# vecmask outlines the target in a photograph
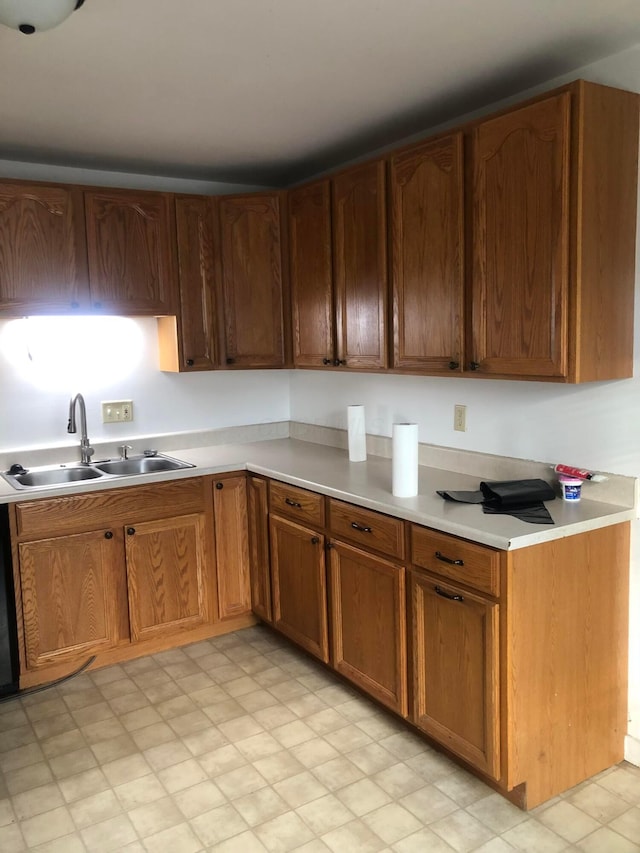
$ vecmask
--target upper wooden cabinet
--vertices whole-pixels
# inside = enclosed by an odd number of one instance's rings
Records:
[[[393,301],[393,367],[409,371],[461,371],[463,354],[464,244],[464,183],[463,134],[459,132],[403,150],[392,156],[389,163],[390,235],[390,264]]]
[[[632,375],[635,236],[638,145],[638,95],[580,81],[546,97],[477,124],[470,133],[470,161],[473,178],[470,231],[472,262],[467,368],[484,375],[531,378],[549,378],[573,382],[624,378]]]
[[[354,167],[337,175],[332,181],[334,266],[337,342],[337,357],[339,364],[354,368],[383,368],[387,366],[387,283],[385,167],[384,161],[375,161]]]
[[[89,309],[89,296],[82,191],[72,186],[42,185],[25,182],[0,181],[0,314],[7,316],[21,316],[27,313],[71,313]]]
[[[173,198],[170,194],[127,190],[93,190],[85,192],[85,207],[89,272],[92,306],[95,310],[109,313],[156,314],[174,314],[177,308],[175,266],[175,228]]]
[[[290,190],[288,200],[289,224],[289,244],[292,320],[293,360],[297,367],[329,366],[335,358],[335,317],[333,297],[331,214],[331,182],[327,179]]]
[[[223,317],[223,365],[235,367],[283,367],[286,361],[284,317],[283,313],[284,279],[282,255],[283,237],[283,198],[281,193],[260,194],[223,197],[219,199],[221,282],[220,304]]]
[[[387,291],[385,166],[383,161],[374,161],[345,170],[332,178],[297,188],[289,192],[290,272],[291,270],[294,362],[297,367],[328,366],[367,369],[387,367]]]

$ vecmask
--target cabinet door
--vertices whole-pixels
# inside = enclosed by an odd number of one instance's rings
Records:
[[[0,314],[22,316],[26,313],[69,313],[88,306],[88,281],[82,192],[72,187],[43,186],[27,183],[0,181]]]
[[[343,543],[332,541],[330,549],[332,650],[334,667],[384,704],[403,716],[407,715],[405,568],[401,566],[371,555]]]
[[[333,180],[334,283],[336,304],[337,354],[339,362],[351,368],[384,368],[388,364],[386,326],[387,295],[385,165],[381,160],[354,167],[336,176]]]
[[[178,350],[179,363],[176,368],[181,371],[211,370],[218,364],[215,299],[216,261],[214,208],[211,199],[201,196],[176,196],[175,201],[179,281]]]
[[[422,573],[410,572],[410,590],[412,634],[410,644],[413,651],[413,722],[439,742],[496,780],[500,777],[499,728],[499,687],[498,604],[466,591],[438,578]]]
[[[293,363],[298,367],[328,366],[333,364],[335,353],[335,333],[333,295],[331,221],[331,193],[329,180],[324,180],[289,191],[288,196],[290,272],[292,307]]]
[[[484,373],[517,376],[563,377],[567,374],[569,205],[569,149],[570,93],[564,93],[482,123],[473,131],[472,146],[474,176],[473,193],[473,255],[471,363],[466,366]]]
[[[92,532],[33,541],[19,545],[22,605],[27,667],[34,668],[88,656],[115,646],[119,638],[118,586],[124,577],[122,542],[120,535],[102,530]]]
[[[108,190],[95,191],[85,192],[85,207],[91,296],[94,309],[112,313],[155,314],[176,314],[175,246],[175,226],[172,195],[162,193]]]
[[[464,237],[463,158],[463,140],[461,132],[399,152],[390,159],[391,273],[393,293],[393,367],[411,370],[440,371],[461,370],[463,354]]]
[[[267,622],[272,622],[272,612],[269,543],[267,481],[259,477],[249,476],[247,480],[247,493],[249,536],[249,555],[251,598],[253,612]]]
[[[263,194],[222,198],[219,203],[222,274],[222,291],[221,298],[224,314],[224,349],[223,362],[229,366],[246,367],[281,367],[285,364],[283,322],[283,292],[281,208],[281,194]]]
[[[208,610],[208,589],[204,551],[205,533],[205,516],[201,514],[190,515],[136,524],[125,528],[125,541],[131,632],[132,640],[143,640],[194,627],[210,620]]]
[[[245,475],[217,479],[214,488],[214,506],[219,619],[241,615],[251,610],[251,599],[249,575],[249,551],[247,517],[247,496]]]
[[[314,531],[278,517],[270,516],[270,526],[273,610],[274,626],[301,646],[324,661],[328,663],[327,599],[324,537]]]

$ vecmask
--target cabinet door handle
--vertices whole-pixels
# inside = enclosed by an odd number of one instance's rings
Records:
[[[480,364],[479,363],[475,361],[471,361],[469,365],[471,371],[476,371],[480,368]]]
[[[127,535],[131,536],[135,534],[136,532],[135,528],[133,527],[128,527],[126,533],[127,531]]]
[[[226,363],[227,365],[231,365],[235,363],[235,358],[231,357],[227,357],[226,359]]]
[[[190,358],[186,359],[186,365],[189,366],[193,366],[194,364],[194,359]]]
[[[323,365],[328,365],[332,364],[331,359],[325,357],[322,361]]]
[[[292,507],[297,508],[302,508],[302,506],[300,503],[293,500],[287,497],[286,499],[285,497],[285,504]]]
[[[451,360],[448,365],[449,369],[452,370],[456,370],[458,369],[460,365],[458,361],[452,360]]]
[[[351,523],[351,527],[356,530],[360,532],[372,534],[372,527],[363,526],[358,523],[354,521]]]
[[[222,482],[216,482],[216,489],[220,490],[224,488],[224,483]]]
[[[448,593],[441,588],[437,584],[434,587],[435,592],[440,596],[445,598],[449,600],[460,602],[464,602],[464,596],[457,594],[452,594]]]
[[[111,531],[106,531],[104,535],[104,538],[109,540],[113,538],[113,532]]]
[[[316,545],[319,543],[319,538],[315,536],[313,536],[310,541],[311,541],[311,544]]]
[[[346,359],[335,359],[333,364],[337,367],[338,366],[345,366],[347,362],[346,363]]]
[[[448,564],[458,566],[464,566],[464,561],[460,559],[452,559],[444,555],[440,551],[436,551],[435,554],[436,559]]]

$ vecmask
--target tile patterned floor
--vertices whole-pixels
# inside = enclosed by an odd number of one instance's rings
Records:
[[[480,851],[484,853],[580,851],[584,853],[632,853],[640,850],[640,769],[624,762],[526,814],[438,753],[381,710],[264,628],[256,628],[85,674],[57,688],[0,704],[0,852],[7,853],[29,850],[50,853],[209,853],[252,853],[258,851],[441,853]]]

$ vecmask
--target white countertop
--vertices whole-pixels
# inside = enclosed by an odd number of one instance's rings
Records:
[[[226,444],[166,451],[170,455],[195,465],[193,469],[74,483],[52,488],[17,491],[0,477],[0,503],[5,503],[137,485],[174,479],[242,470],[247,470],[475,541],[502,550],[512,550],[635,519],[637,514],[633,508],[583,499],[575,505],[557,499],[546,504],[555,523],[551,525],[534,525],[507,515],[484,515],[481,506],[446,501],[436,494],[436,490],[473,490],[479,487],[480,478],[441,469],[419,466],[419,496],[411,498],[396,498],[391,493],[391,459],[371,455],[366,462],[349,463],[347,451],[304,441],[285,438],[241,444]]]

